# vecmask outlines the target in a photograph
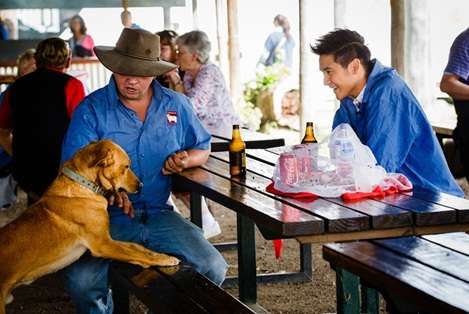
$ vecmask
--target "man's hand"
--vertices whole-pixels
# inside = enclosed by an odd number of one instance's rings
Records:
[[[121,191],[115,193],[110,196],[108,200],[110,206],[111,205],[116,206],[122,208],[125,214],[132,218],[135,216],[134,209],[131,202],[128,197],[127,193],[123,191]]]
[[[188,160],[189,156],[187,152],[188,151],[180,151],[170,156],[165,162],[163,167],[162,172],[164,175],[168,175],[182,172],[183,170],[187,168]]]

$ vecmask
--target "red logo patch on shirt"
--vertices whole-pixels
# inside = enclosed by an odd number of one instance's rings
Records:
[[[168,111],[167,114],[167,118],[168,124],[173,125],[177,123],[177,112],[175,111]]]

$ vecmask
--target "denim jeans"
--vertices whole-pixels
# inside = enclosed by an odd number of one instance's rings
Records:
[[[227,264],[221,254],[204,238],[202,230],[172,210],[162,210],[151,216],[143,223],[139,212],[130,224],[111,224],[110,231],[113,239],[138,243],[154,251],[174,255],[214,282],[219,285],[223,282],[227,269]],[[88,252],[76,262],[64,269],[65,288],[74,301],[77,313],[83,314],[112,313],[113,309],[112,299],[107,280],[109,260],[92,257]]]

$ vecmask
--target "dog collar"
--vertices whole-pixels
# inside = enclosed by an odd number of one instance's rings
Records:
[[[67,177],[85,187],[92,191],[105,197],[106,197],[106,191],[104,190],[100,187],[74,171],[66,167],[65,166],[62,170],[62,171]]]

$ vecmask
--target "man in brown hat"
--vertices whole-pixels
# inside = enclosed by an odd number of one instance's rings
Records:
[[[67,160],[78,150],[92,141],[103,139],[111,139],[125,149],[132,161],[131,167],[144,185],[140,193],[127,196],[124,192],[114,196],[108,209],[110,217],[110,231],[114,239],[139,243],[153,250],[176,256],[216,283],[221,285],[225,276],[227,265],[220,253],[205,239],[201,230],[175,212],[167,202],[171,187],[171,174],[180,172],[186,168],[198,166],[206,161],[209,153],[210,135],[199,122],[188,99],[183,95],[163,87],[153,78],[177,67],[160,59],[159,37],[145,30],[124,28],[115,47],[95,46],[95,53],[104,66],[114,72],[109,84],[86,97],[74,114],[64,142],[62,160]],[[86,255],[65,270],[66,287],[74,300],[78,313],[112,313],[112,302],[107,284],[108,261]]]

